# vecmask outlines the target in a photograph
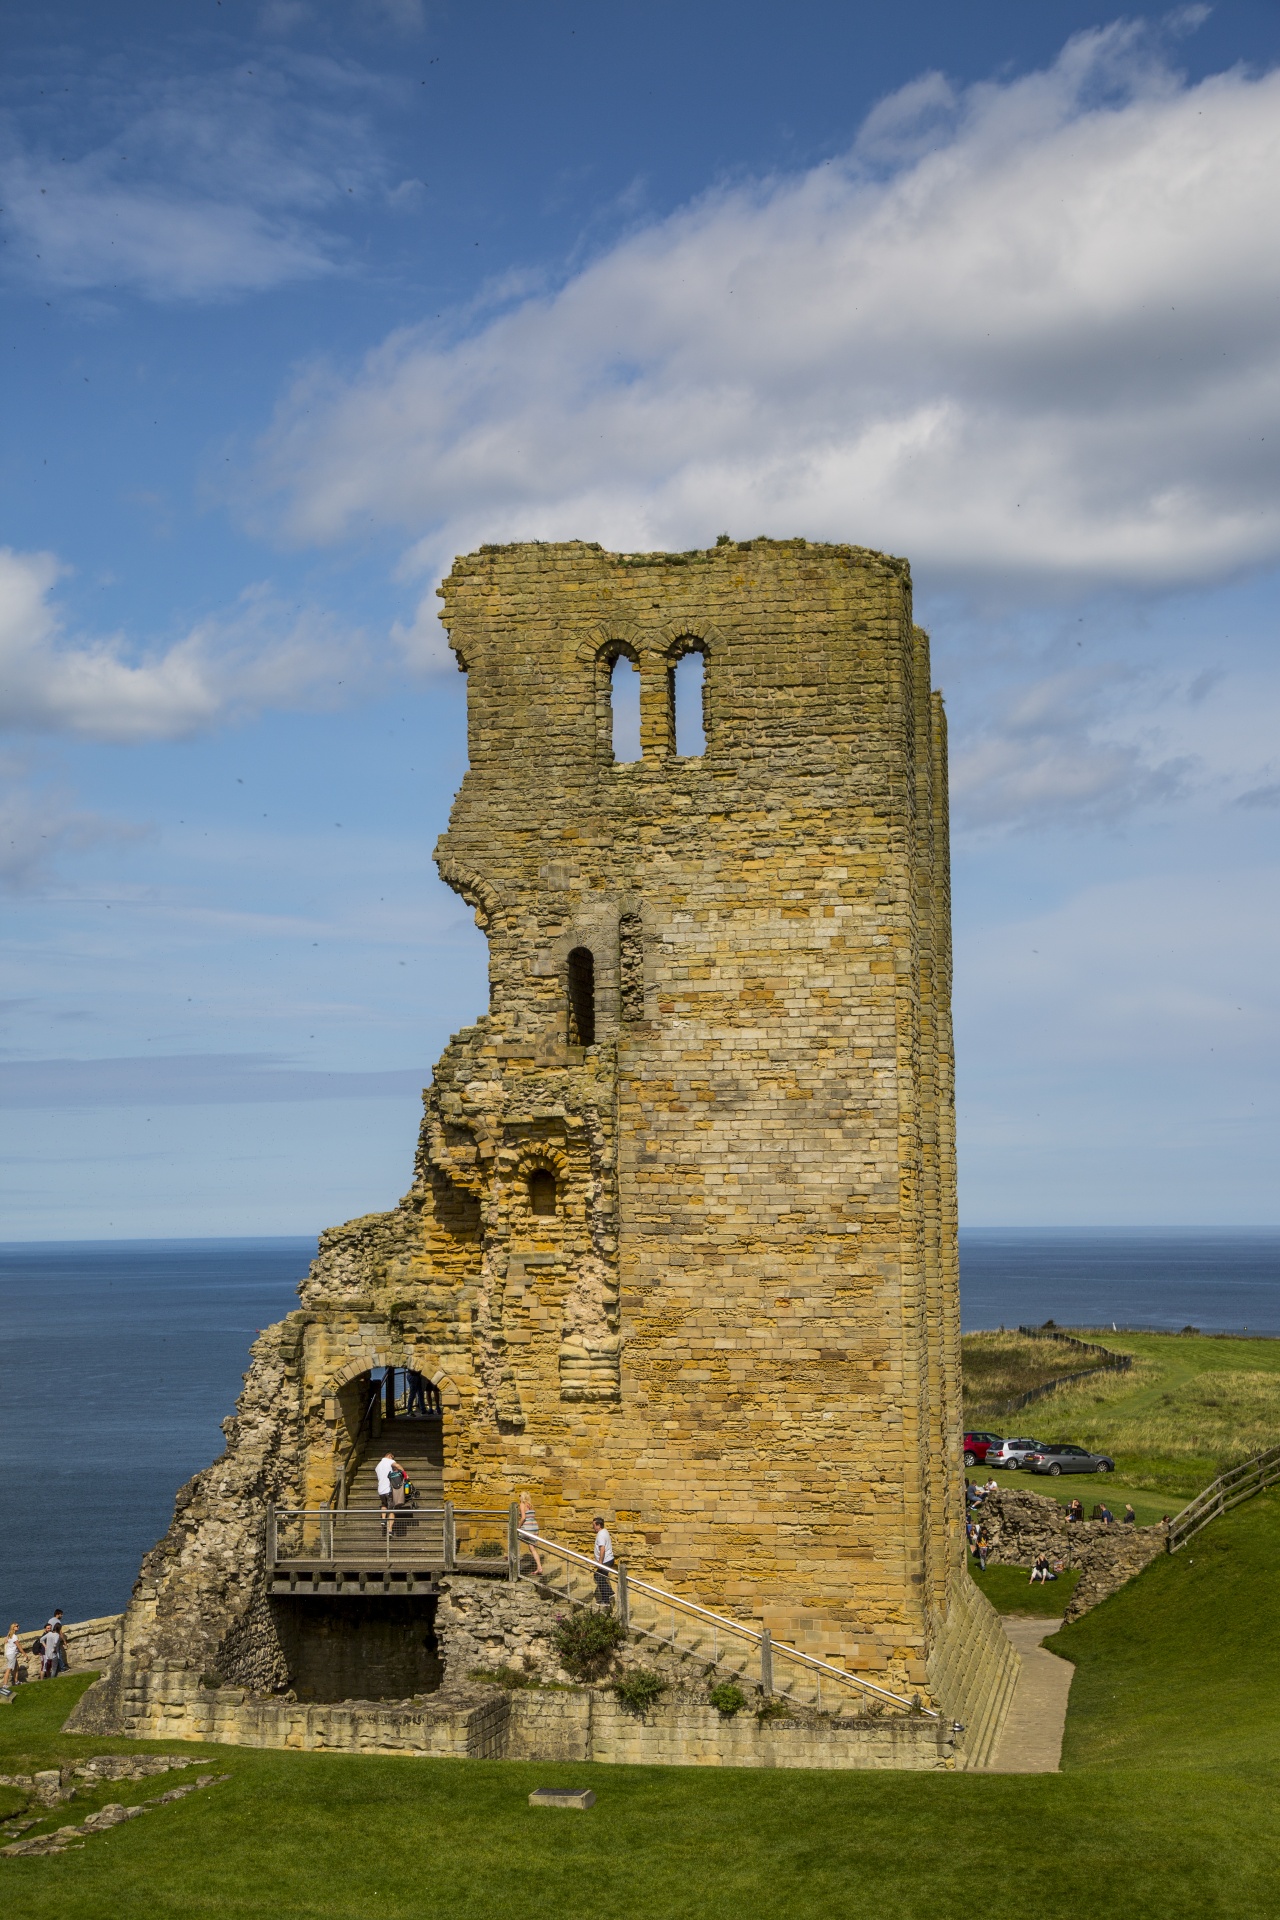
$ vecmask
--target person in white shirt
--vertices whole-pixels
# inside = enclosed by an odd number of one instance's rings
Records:
[[[394,1526],[395,1486],[392,1475],[400,1475],[398,1484],[401,1491],[407,1478],[395,1457],[388,1451],[377,1464],[375,1470],[379,1504],[384,1516],[385,1529],[389,1535]]]
[[[16,1677],[20,1656],[20,1633],[18,1622],[13,1622],[5,1642],[5,1668],[3,1682],[0,1692],[7,1696],[11,1694],[16,1684]]]
[[[595,1597],[601,1604],[611,1606],[613,1602],[612,1586],[606,1571],[614,1565],[614,1553],[611,1537],[605,1525],[603,1517],[597,1516],[594,1521],[596,1530],[593,1556],[597,1569],[595,1577]]]

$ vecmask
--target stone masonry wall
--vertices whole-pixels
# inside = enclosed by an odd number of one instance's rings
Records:
[[[1107,1525],[1097,1521],[1070,1522],[1062,1505],[1052,1497],[1003,1488],[985,1499],[978,1511],[992,1541],[991,1563],[1030,1567],[1041,1552],[1070,1569],[1078,1569],[1081,1575],[1064,1615],[1070,1622],[1110,1595],[1165,1550],[1165,1532],[1162,1526]],[[1089,1485],[1085,1494],[1097,1492],[1096,1485]]]
[[[261,1592],[263,1504],[326,1504],[351,1461],[371,1366],[413,1367],[437,1382],[444,1406],[444,1495],[459,1505],[502,1508],[528,1488],[546,1535],[583,1546],[600,1511],[632,1570],[905,1693],[1005,1696],[1015,1660],[966,1580],[963,1554],[945,730],[904,562],[863,549],[794,541],[733,543],[690,555],[616,555],[576,542],[483,549],[458,561],[443,589],[445,627],[468,680],[469,767],[436,856],[442,875],[472,906],[490,944],[489,1010],[451,1041],[427,1090],[413,1186],[396,1208],[325,1233],[296,1314],[260,1340],[223,1459],[184,1490],[174,1528],[148,1560],[125,1622],[120,1684],[211,1669],[258,1692],[288,1689],[287,1663]],[[706,752],[676,754],[672,680],[685,653],[704,656]],[[642,758],[618,764],[611,749],[610,674],[621,657],[640,672]]]

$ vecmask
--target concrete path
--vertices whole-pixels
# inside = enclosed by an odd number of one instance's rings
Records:
[[[1059,1770],[1069,1691],[1074,1673],[1072,1664],[1043,1649],[1040,1642],[1061,1627],[1061,1619],[1001,1617],[1004,1630],[1023,1660],[1014,1696],[997,1744],[985,1770],[1012,1773],[1041,1773]]]

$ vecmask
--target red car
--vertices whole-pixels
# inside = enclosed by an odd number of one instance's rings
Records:
[[[965,1467],[985,1462],[989,1448],[999,1448],[1003,1443],[1003,1437],[989,1432],[976,1431],[965,1433],[963,1437],[963,1456]]]

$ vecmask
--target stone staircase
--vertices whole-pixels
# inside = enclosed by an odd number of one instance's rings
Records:
[[[383,1424],[380,1434],[368,1440],[363,1454],[348,1485],[346,1504],[348,1508],[377,1508],[376,1464],[387,1451],[391,1452],[408,1475],[420,1504],[430,1506],[442,1505],[444,1500],[442,1428],[439,1418],[400,1419]]]

